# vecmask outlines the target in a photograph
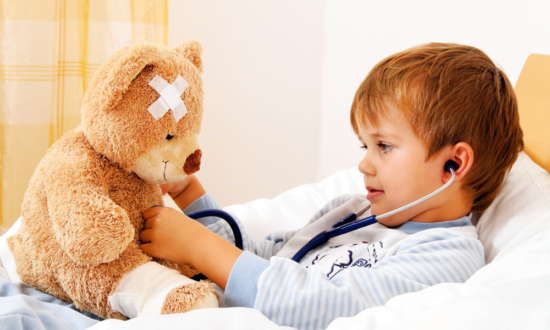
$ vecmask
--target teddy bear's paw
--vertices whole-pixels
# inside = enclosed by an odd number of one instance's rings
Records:
[[[180,286],[173,289],[169,292],[165,299],[161,310],[161,314],[169,314],[182,313],[197,309],[206,308],[217,308],[218,306],[217,296],[213,288],[205,282],[197,282]]]

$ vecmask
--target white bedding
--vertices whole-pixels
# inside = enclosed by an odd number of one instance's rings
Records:
[[[503,190],[492,205],[479,219],[478,232],[486,250],[486,259],[491,262],[476,273],[465,284],[439,284],[422,291],[393,298],[384,306],[363,311],[354,317],[337,319],[330,324],[329,329],[482,329],[493,328],[550,329],[550,175],[531,161],[526,155],[522,154],[507,177]],[[230,212],[240,217],[252,237],[260,237],[275,229],[288,229],[300,227],[319,208],[335,196],[345,193],[364,193],[362,179],[356,168],[339,172],[319,183],[297,187],[271,200],[264,199],[225,208]],[[280,328],[255,310],[243,308],[198,310],[191,313],[140,318],[128,321],[107,320],[95,325],[91,329],[229,329],[263,329]],[[0,255],[8,273],[13,273],[9,266],[5,245],[0,245]]]

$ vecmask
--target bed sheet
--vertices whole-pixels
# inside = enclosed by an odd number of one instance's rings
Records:
[[[0,279],[0,329],[8,329],[12,330],[23,329],[42,329],[75,330],[86,329],[100,322],[94,315],[80,313],[73,304],[69,304],[50,295],[39,291],[24,284],[11,282],[2,276]],[[4,270],[1,266],[0,273]]]
[[[291,230],[303,227],[318,210],[335,197],[345,194],[367,194],[363,178],[357,167],[338,171],[317,183],[305,184],[286,191],[272,199],[259,199],[243,204],[233,205],[223,208],[228,212],[238,217],[244,225],[251,239],[258,239],[263,238],[270,233],[277,230]]]

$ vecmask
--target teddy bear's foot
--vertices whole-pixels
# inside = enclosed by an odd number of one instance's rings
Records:
[[[113,312],[118,312],[130,318],[163,314],[185,312],[193,309],[218,307],[217,298],[212,287],[205,282],[197,282],[182,275],[178,272],[154,262],[147,262],[125,275],[118,284],[114,293],[108,299]]]
[[[207,308],[214,308],[218,307],[216,295],[213,288],[205,282],[195,282],[197,283],[188,284],[180,286],[171,290],[166,297],[161,310],[161,314],[167,314],[182,313],[196,309]]]

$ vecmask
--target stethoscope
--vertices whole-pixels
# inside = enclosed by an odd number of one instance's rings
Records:
[[[440,193],[452,184],[455,178],[455,171],[459,166],[453,161],[447,161],[444,167],[446,171],[451,173],[451,177],[449,181],[433,192],[413,202],[394,210],[383,214],[379,216],[374,215],[355,221],[360,215],[370,209],[371,205],[369,205],[356,213],[351,213],[324,231],[315,236],[302,247],[292,258],[293,261],[298,262],[310,251],[324,244],[330,239],[365,227],[376,223],[380,220],[389,217],[419,204]]]
[[[234,235],[236,248],[243,250],[243,242],[242,235],[237,223],[232,216],[228,213],[224,211],[217,209],[207,209],[203,210],[186,214],[189,218],[196,220],[202,218],[211,216],[220,218],[226,221],[229,225]],[[201,273],[200,273],[190,278],[196,281],[205,280],[209,279]],[[152,207],[163,207],[163,205],[155,205]]]
[[[196,220],[197,219],[212,216],[221,218],[227,222],[231,228],[234,235],[235,241],[235,246],[243,251],[243,242],[242,235],[237,223],[232,216],[228,213],[224,211],[216,209],[209,209],[186,214],[189,217]]]
[[[355,213],[350,213],[341,220],[337,222],[326,230],[318,234],[305,244],[291,259],[298,262],[310,251],[324,244],[330,239],[365,227],[376,223],[380,220],[394,215],[419,204],[433,197],[443,191],[453,183],[455,178],[455,172],[459,166],[453,161],[447,161],[444,166],[445,171],[450,172],[451,176],[450,180],[439,188],[431,193],[413,202],[394,210],[383,214],[379,216],[374,215],[355,221],[359,216],[371,208],[371,204]],[[214,209],[208,209],[200,211],[186,214],[189,218],[196,219],[212,216],[222,218],[228,223],[232,230],[235,238],[235,246],[242,250],[243,246],[242,235],[237,223],[231,215],[225,211]]]
[[[229,225],[234,235],[236,248],[243,250],[243,242],[242,235],[237,223],[232,216],[228,213],[224,211],[217,209],[208,209],[190,213],[185,215],[195,220],[202,218],[211,216],[220,218],[226,221]],[[162,205],[155,205],[151,208],[158,207],[165,207]]]

